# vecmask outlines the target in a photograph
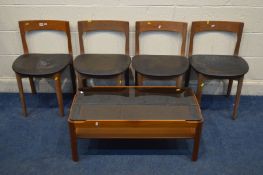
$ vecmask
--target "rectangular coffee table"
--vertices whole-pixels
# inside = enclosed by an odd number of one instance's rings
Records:
[[[115,87],[102,86],[98,87],[86,88],[76,94],[73,101],[68,120],[71,140],[72,160],[78,161],[77,144],[77,138],[85,138],[94,139],[92,138],[111,139],[125,138],[132,139],[156,139],[165,138],[169,139],[180,138],[189,138],[194,139],[194,143],[192,157],[193,161],[197,160],[203,120],[199,106],[193,91],[189,88],[183,89],[179,89],[174,86],[165,87],[157,86],[148,87],[138,86],[119,86]]]

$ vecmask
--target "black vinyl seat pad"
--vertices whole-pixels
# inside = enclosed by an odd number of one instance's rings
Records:
[[[120,74],[124,72],[128,69],[131,62],[131,58],[127,55],[121,54],[83,54],[78,56],[77,56],[75,60],[74,61],[74,67],[76,71],[84,75],[101,76],[107,76],[116,75]]]
[[[196,71],[205,75],[211,76],[222,77],[234,77],[241,76],[247,73],[249,69],[248,63],[241,57],[237,56],[229,55],[194,55],[189,58],[189,60],[191,65]]]
[[[175,76],[183,74],[186,72],[189,66],[189,62],[187,58],[182,56],[168,55],[138,55],[132,58],[132,66],[135,70],[137,72],[144,75],[161,77],[164,76]]]
[[[14,62],[12,66],[13,70],[17,73],[25,75],[39,76],[44,75],[48,75],[56,73],[61,71],[65,68],[70,64],[72,59],[72,55],[68,54],[38,54],[32,53],[34,54],[24,54],[18,57]]]

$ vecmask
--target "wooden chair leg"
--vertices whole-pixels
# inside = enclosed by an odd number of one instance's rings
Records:
[[[135,77],[134,78],[135,82],[135,86],[138,86],[138,74],[135,70]]]
[[[139,86],[143,86],[143,83],[144,79],[143,75],[142,75],[138,73],[137,74],[136,78],[137,76],[137,85]]]
[[[185,87],[188,87],[189,86],[190,76],[191,70],[191,66],[189,66],[189,68],[185,74]]]
[[[197,77],[198,76],[197,90],[196,95],[199,105],[201,106],[201,103],[202,91],[204,84],[204,76],[202,74],[198,73]]]
[[[74,69],[73,64],[70,64],[70,69],[71,79],[73,92],[75,95],[76,91],[76,77]]]
[[[242,89],[243,81],[244,77],[242,77],[238,79],[237,91],[236,94],[234,107],[233,112],[233,116],[232,114],[233,119],[236,119],[237,115],[238,108],[240,100],[241,91]]]
[[[182,85],[183,75],[179,75],[181,76],[177,76],[176,79],[176,85],[178,88],[182,88]]]
[[[24,93],[22,81],[22,77],[18,74],[16,74],[16,76],[18,87],[20,99],[22,107],[23,115],[26,116],[27,116],[27,111],[26,106]]]
[[[198,124],[198,125],[196,129],[196,132],[194,138],[194,144],[192,156],[192,161],[196,161],[198,157],[199,147],[201,134],[202,128],[202,123]]]
[[[129,69],[130,71],[129,67],[125,72],[125,86],[129,86],[129,77],[130,79],[129,74]]]
[[[78,87],[79,89],[82,88],[86,87],[86,79],[83,78],[85,77],[83,77],[79,74],[77,75],[78,81]]]
[[[29,77],[30,87],[31,85],[31,90],[32,94],[36,94],[36,90],[34,82],[33,77]]]
[[[234,80],[230,79],[229,80],[227,92],[227,97],[229,97],[231,93],[233,81]]]
[[[73,123],[70,122],[68,123],[69,129],[70,134],[71,146],[72,160],[74,161],[78,161],[78,157],[77,142],[77,138],[75,128]]]
[[[125,74],[126,73],[117,75],[115,79],[116,79],[116,85],[119,86],[123,86],[123,82],[126,83],[125,80]]]
[[[61,87],[61,75],[62,74],[58,73],[54,76],[55,84],[55,86],[57,98],[59,109],[60,115],[63,116],[64,116],[64,112],[63,97]]]

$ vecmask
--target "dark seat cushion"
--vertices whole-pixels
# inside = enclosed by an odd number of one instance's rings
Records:
[[[83,54],[78,56],[77,56],[75,60],[74,61],[74,67],[76,71],[84,75],[101,76],[106,76],[117,75],[122,73],[126,71],[129,67],[131,60],[131,59],[128,55],[118,54]]]
[[[21,74],[26,75],[40,76],[53,74],[62,71],[65,67],[71,63],[72,57],[70,54],[25,54],[20,56],[14,61],[14,62],[12,66],[13,70],[17,73]]]
[[[187,58],[182,56],[161,55],[138,55],[132,58],[132,65],[136,72],[137,72],[144,75],[153,76],[175,76],[180,75],[186,72],[189,66],[189,63]]]
[[[249,69],[249,67],[246,61],[242,58],[238,56],[226,55],[193,55],[193,56],[189,58],[191,66],[198,72],[203,74],[205,75],[219,77],[236,77],[241,76],[247,73]]]

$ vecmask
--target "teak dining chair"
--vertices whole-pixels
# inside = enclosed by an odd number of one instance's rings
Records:
[[[248,72],[249,68],[247,62],[242,58],[238,56],[243,29],[244,23],[240,22],[220,21],[197,21],[192,23],[190,40],[189,53],[190,68],[193,68],[197,75],[198,79],[197,90],[196,95],[200,105],[201,105],[201,100],[203,84],[204,80],[209,79],[228,79],[229,81],[227,92],[227,96],[229,96],[232,88],[233,80],[237,80],[238,82],[236,95],[233,113],[232,115],[233,119],[236,119],[243,81],[244,75]],[[193,55],[193,51],[194,39],[196,33],[203,32],[209,32],[211,31],[228,32],[235,33],[237,37],[234,53],[233,55]],[[190,71],[189,71],[186,82],[186,86],[188,86]]]
[[[71,79],[74,93],[76,90],[75,79],[75,75],[73,65],[72,49],[71,40],[70,30],[68,21],[46,20],[29,20],[25,21],[19,21],[19,25],[22,42],[24,54],[18,57],[14,62],[12,66],[13,69],[16,74],[17,83],[18,85],[20,98],[24,115],[26,116],[27,112],[24,94],[22,82],[22,78],[29,78],[31,89],[34,95],[36,91],[34,83],[33,78],[52,78],[55,82],[55,87],[59,108],[60,115],[64,117],[64,112],[63,99],[61,87],[61,74],[69,65],[71,74]],[[26,37],[27,32],[31,32],[34,31],[54,31],[65,32],[67,38],[68,50],[68,54],[55,54],[29,53]]]
[[[187,23],[182,22],[166,21],[136,21],[136,34],[135,38],[136,50],[136,56],[132,60],[132,66],[135,71],[135,79],[136,85],[142,85],[144,77],[155,79],[167,79],[176,78],[176,86],[181,87],[182,85],[182,81],[184,73],[188,70],[189,64],[188,60],[185,56],[185,50],[187,31]],[[181,47],[181,51],[179,55],[140,55],[140,44],[139,39],[140,35],[144,32],[149,32],[151,31],[180,33],[182,37]]]
[[[118,82],[125,79],[125,85],[129,85],[129,67],[131,60],[129,56],[129,23],[125,21],[96,20],[91,21],[79,21],[78,24],[79,39],[80,49],[80,55],[75,58],[74,63],[74,67],[77,73],[78,81],[78,87],[80,88],[86,86],[86,79],[93,78],[101,79],[102,78],[117,78]],[[84,47],[83,38],[83,34],[87,32],[95,32],[98,31],[111,31],[123,33],[125,36],[125,54],[85,54]]]

